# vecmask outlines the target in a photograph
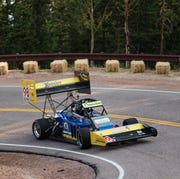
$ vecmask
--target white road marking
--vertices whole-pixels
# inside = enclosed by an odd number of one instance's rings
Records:
[[[83,155],[89,157],[90,157],[104,161],[114,166],[118,171],[119,175],[118,175],[117,179],[123,179],[124,175],[124,171],[122,167],[117,163],[105,158],[99,157],[101,156],[96,156],[91,154],[83,153],[75,151],[74,151],[63,149],[50,147],[42,146],[28,145],[16,144],[0,143],[0,146],[18,147],[27,148],[42,149],[50,150],[59,151],[75,154],[79,155]]]
[[[159,93],[163,93],[176,94],[180,94],[180,91],[174,91],[164,90],[160,90],[146,89],[140,89],[136,88],[138,89],[126,88],[117,88],[103,87],[92,87],[92,89],[99,90],[114,90],[125,91],[140,92],[144,92]]]
[[[0,85],[0,88],[22,88],[22,86],[18,85]]]
[[[96,86],[92,87],[92,89],[97,90],[116,90],[123,91],[142,92],[147,92],[156,93],[160,93],[175,94],[180,94],[180,91],[177,91],[163,90],[147,89],[141,89],[135,88],[137,89],[129,88],[119,88],[113,87],[115,88],[107,87],[94,87]],[[22,86],[18,85],[0,85],[0,88],[22,88]]]

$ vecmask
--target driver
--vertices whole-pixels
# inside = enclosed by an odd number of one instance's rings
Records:
[[[98,117],[100,114],[96,111],[91,108],[87,108],[87,111],[90,117]]]

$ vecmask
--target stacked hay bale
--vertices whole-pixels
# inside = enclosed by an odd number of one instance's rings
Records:
[[[159,74],[169,74],[170,70],[170,63],[168,62],[157,62],[156,65],[156,73]]]
[[[51,72],[61,73],[67,71],[68,65],[67,60],[63,59],[61,60],[54,60],[53,63],[52,61],[50,65],[51,69]]]
[[[0,62],[0,75],[4,75],[8,73],[8,63],[6,62]]]
[[[89,64],[88,59],[77,59],[74,63],[75,71],[78,71],[89,72]]]
[[[39,71],[38,62],[36,61],[27,61],[23,63],[24,74],[25,73],[35,73]]]
[[[105,64],[106,72],[119,72],[120,68],[120,64],[118,60],[107,60]]]
[[[145,65],[144,61],[137,61],[133,60],[132,62],[131,60],[131,72],[134,73],[143,73],[145,70]]]

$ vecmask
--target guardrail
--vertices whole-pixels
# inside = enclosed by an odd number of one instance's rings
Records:
[[[141,60],[148,61],[159,61],[178,62],[179,64],[180,60],[180,55],[162,55],[142,54],[122,54],[112,53],[114,54],[106,53],[92,53],[94,54],[86,53],[50,53],[46,54],[26,54],[6,55],[0,55],[0,61],[15,62],[22,62],[30,60],[43,61],[48,61],[58,59],[65,59],[69,61],[73,61],[73,60],[86,58],[92,60],[97,60],[104,61],[108,59],[117,59],[121,61]]]

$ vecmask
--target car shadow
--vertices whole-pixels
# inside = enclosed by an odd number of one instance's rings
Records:
[[[149,143],[153,142],[152,141],[143,139],[139,140],[137,140],[127,141],[116,144],[115,144],[108,146],[104,147],[98,146],[92,146],[92,148],[98,151],[102,151],[117,150],[126,148],[133,147],[143,145]]]

